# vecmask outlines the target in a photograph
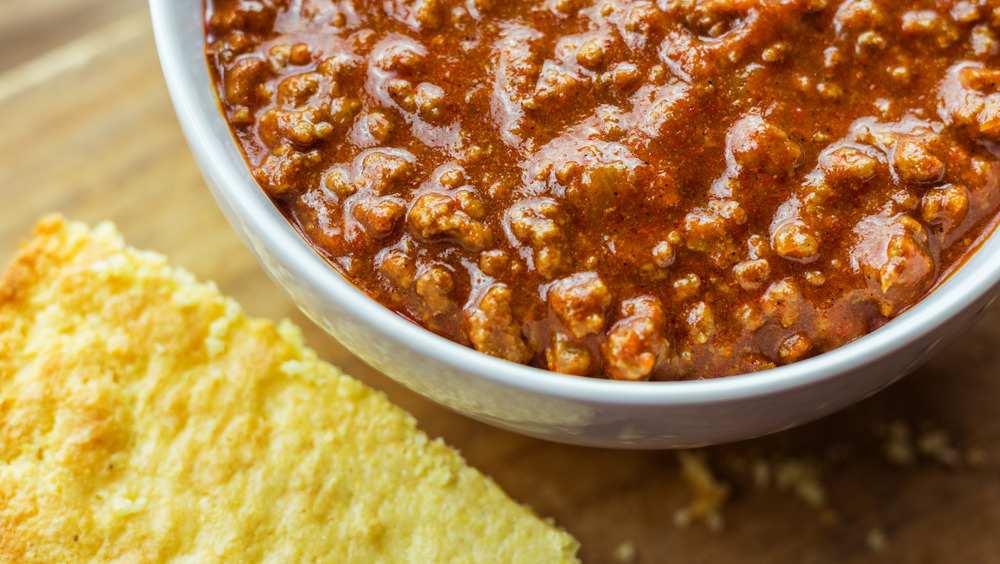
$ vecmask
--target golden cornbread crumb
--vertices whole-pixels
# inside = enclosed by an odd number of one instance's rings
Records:
[[[883,552],[888,548],[888,539],[883,529],[877,527],[869,530],[869,531],[866,537],[866,542],[871,551],[878,553]]]
[[[168,266],[163,256],[127,248],[109,223],[92,229],[54,217],[43,220],[0,282],[0,562],[159,561],[222,562],[575,562],[576,541],[510,500],[493,482],[465,464],[457,452],[417,430],[413,419],[378,393],[317,359],[294,326],[247,318],[233,300],[223,297],[212,284],[198,284],[190,274]]]
[[[618,562],[624,564],[631,564],[637,561],[637,553],[635,544],[631,541],[624,541],[615,548],[614,553],[614,559]]]
[[[680,528],[686,527],[695,519],[701,519],[711,531],[720,531],[724,525],[722,510],[728,500],[730,492],[730,486],[716,478],[707,461],[705,452],[698,450],[681,450],[676,453],[681,466],[681,476],[692,491],[693,498],[689,506],[680,509],[674,513],[674,525]]]

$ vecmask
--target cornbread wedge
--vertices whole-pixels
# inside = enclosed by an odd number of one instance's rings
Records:
[[[413,418],[379,394],[316,358],[294,325],[247,318],[236,303],[182,270],[169,267],[164,256],[127,248],[109,223],[93,229],[52,216],[42,221],[0,282],[0,562],[159,561],[224,562],[506,562],[515,563],[575,562],[576,541],[510,500],[495,483],[468,466],[454,450],[416,429]]]

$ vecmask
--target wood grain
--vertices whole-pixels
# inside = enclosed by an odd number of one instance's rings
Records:
[[[127,14],[136,12],[137,3],[133,0],[0,0],[0,72],[22,63],[62,44],[68,39],[94,29]]]
[[[0,23],[0,62],[19,60],[0,73],[0,257],[8,258],[39,216],[55,210],[91,223],[106,219],[115,221],[133,245],[163,252],[202,279],[212,279],[256,316],[290,317],[305,328],[309,342],[326,358],[381,390],[415,414],[424,429],[461,449],[469,461],[497,480],[514,497],[559,522],[582,541],[584,562],[783,563],[1000,563],[1000,311],[995,309],[964,338],[903,382],[854,408],[806,427],[752,441],[705,450],[710,464],[734,492],[723,512],[725,529],[715,533],[698,521],[683,529],[674,525],[675,513],[690,501],[691,491],[680,478],[676,453],[599,450],[554,444],[518,436],[465,419],[403,389],[361,362],[309,323],[258,267],[219,213],[180,134],[160,73],[144,4],[139,0],[43,0],[1,0],[0,9],[15,7],[16,19]],[[893,422],[903,422],[927,439],[926,429],[946,431],[959,456],[972,455],[954,467],[919,453],[912,465],[896,465],[884,454],[885,432]],[[827,500],[819,510],[791,491],[755,486],[753,462],[772,471],[815,463]],[[81,12],[98,8],[115,17],[79,18]],[[623,560],[624,553],[622,543],[634,545],[635,559]],[[884,533],[885,547],[878,549],[873,531]],[[14,56],[8,29],[19,33]]]

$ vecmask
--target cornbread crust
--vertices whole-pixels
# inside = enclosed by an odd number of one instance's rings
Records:
[[[378,393],[316,358],[294,325],[249,318],[212,284],[197,283],[189,273],[169,266],[162,255],[128,249],[109,223],[94,228],[48,216],[0,281],[0,562],[149,561],[178,560],[201,562],[576,562],[577,541],[510,500],[491,480],[466,465],[458,453],[416,429],[413,418]]]

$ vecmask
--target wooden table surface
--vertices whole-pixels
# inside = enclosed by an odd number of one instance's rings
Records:
[[[53,210],[90,223],[113,219],[134,246],[160,251],[201,278],[214,280],[254,315],[291,318],[304,327],[310,344],[324,357],[378,389],[415,414],[423,429],[459,448],[473,465],[490,475],[514,497],[565,527],[582,542],[581,557],[587,563],[641,562],[646,563],[1000,563],[1000,310],[994,309],[960,341],[905,380],[864,403],[816,423],[762,439],[702,450],[712,470],[731,488],[720,531],[697,519],[684,527],[678,512],[690,504],[694,490],[682,479],[677,452],[595,450],[549,443],[512,434],[466,419],[407,391],[362,363],[306,320],[254,262],[216,208],[182,137],[161,76],[145,4],[140,0],[0,0],[0,260],[7,261],[38,217]]]

